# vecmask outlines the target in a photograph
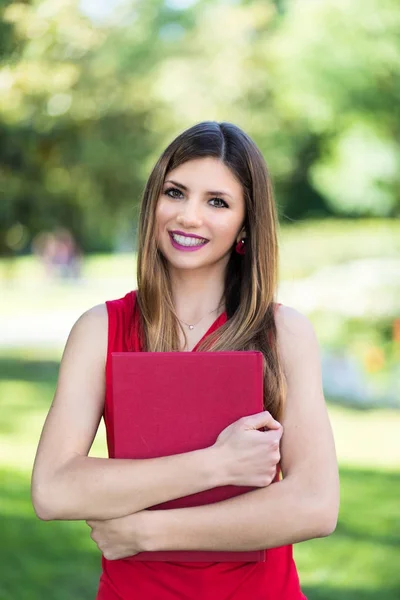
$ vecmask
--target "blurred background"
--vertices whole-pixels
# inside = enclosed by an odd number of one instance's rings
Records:
[[[400,597],[400,160],[400,5],[398,0],[37,0],[16,2],[0,1],[0,503],[2,542],[0,549],[0,600],[94,599],[100,570],[100,555],[83,522],[40,522],[34,515],[29,496],[30,475],[40,432],[54,393],[61,354],[71,326],[84,310],[135,288],[137,203],[153,164],[166,145],[185,128],[203,120],[231,121],[243,128],[261,148],[272,175],[280,218],[281,261],[279,299],[310,317],[320,340],[325,393],[333,426],[341,472],[341,507],[338,528],[332,537],[301,543],[294,550],[303,589],[310,600],[393,600]],[[101,426],[91,454],[105,457],[104,430]]]

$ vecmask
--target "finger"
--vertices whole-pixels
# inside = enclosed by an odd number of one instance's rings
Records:
[[[281,429],[266,431],[266,435],[270,441],[278,445],[280,441],[283,433],[283,428],[279,428]]]
[[[264,427],[275,430],[282,427],[280,423],[273,418],[271,414],[267,410],[253,415],[250,415],[244,418],[244,424],[245,428],[258,429]]]

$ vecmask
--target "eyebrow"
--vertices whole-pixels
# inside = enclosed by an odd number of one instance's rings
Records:
[[[220,191],[208,191],[207,194],[212,195],[228,196],[233,199],[233,197],[228,192]],[[182,184],[172,180],[166,180],[165,183],[171,183],[176,186],[179,187],[185,191],[189,191],[189,188]]]

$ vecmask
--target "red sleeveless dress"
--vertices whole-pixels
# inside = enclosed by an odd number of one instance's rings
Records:
[[[306,600],[300,589],[299,580],[292,553],[292,545],[266,550],[266,562],[242,562],[232,563],[210,562],[162,562],[118,560],[113,561],[102,558],[102,571],[96,600]],[[114,457],[113,422],[113,410],[111,390],[111,352],[141,351],[137,330],[139,306],[136,302],[136,292],[132,291],[120,299],[106,302],[108,313],[108,346],[106,366],[106,391],[104,413],[109,456]],[[226,322],[227,316],[224,311],[213,323],[202,339]]]

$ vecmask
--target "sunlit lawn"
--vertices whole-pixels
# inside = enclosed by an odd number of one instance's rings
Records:
[[[83,522],[41,522],[34,516],[29,493],[30,474],[39,436],[55,387],[61,350],[32,349],[0,351],[0,516],[2,540],[0,547],[0,600],[68,600],[72,598],[89,600],[95,597],[100,568],[100,554],[89,536],[89,530]],[[357,410],[329,405],[341,471],[341,508],[338,528],[332,536],[299,544],[294,549],[303,589],[310,600],[394,600],[400,598],[400,442],[400,412],[384,410]],[[60,281],[51,285],[45,279],[42,267],[31,257],[20,258],[12,266],[6,261],[0,261],[0,309],[3,315],[17,316],[29,312],[32,316],[50,310],[82,311],[109,298],[121,296],[135,285],[135,255],[125,254],[114,256],[93,256],[85,260],[82,280],[74,285]],[[282,230],[282,278],[294,278],[306,276],[321,266],[369,256],[397,256],[400,250],[400,225],[392,220],[380,223],[326,222],[317,227],[312,223],[300,223]],[[90,453],[106,457],[104,430],[102,426]]]
[[[41,522],[34,516],[29,497],[29,476],[40,431],[51,400],[57,376],[59,352],[37,351],[0,354],[1,450],[0,458],[2,543],[0,547],[0,599],[5,600],[41,600],[45,598],[60,600],[75,598],[82,600],[94,598],[100,569],[100,556],[89,536],[89,530],[83,522]],[[310,600],[376,600],[394,600],[400,596],[400,528],[399,509],[400,487],[400,449],[397,441],[400,424],[400,414],[393,411],[357,411],[331,406],[330,410],[341,467],[341,510],[339,523],[334,536],[298,544],[295,554],[303,587]],[[92,449],[93,454],[105,456],[104,433],[102,429]]]
[[[11,261],[7,259],[0,259],[0,283],[2,290],[0,297],[0,306],[1,314],[17,315],[24,311],[41,312],[63,308],[82,310],[111,298],[121,296],[136,285],[136,257],[134,253],[122,253],[113,255],[91,255],[86,257],[83,263],[82,278],[77,285],[69,285],[68,281],[52,282],[49,286],[42,266],[33,256],[23,256]],[[340,220],[330,219],[316,222],[309,220],[281,227],[279,234],[280,254],[280,278],[284,280],[293,280],[305,277],[327,264],[340,264],[352,260],[371,257],[392,258],[400,256],[400,222],[393,219],[365,220]]]

